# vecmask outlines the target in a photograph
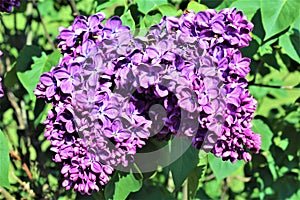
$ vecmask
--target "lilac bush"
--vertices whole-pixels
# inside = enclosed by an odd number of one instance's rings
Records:
[[[131,35],[129,27],[123,25],[119,17],[113,17],[102,23],[106,17],[101,13],[88,17],[82,16],[77,17],[69,28],[60,28],[59,45],[63,58],[58,65],[42,75],[35,91],[36,96],[53,105],[45,122],[46,126],[45,137],[51,142],[51,149],[55,154],[53,161],[63,164],[61,172],[64,177],[63,185],[66,189],[70,189],[89,194],[93,191],[99,191],[99,187],[107,184],[116,166],[126,167],[133,161],[138,149],[143,147],[151,136],[158,140],[168,140],[176,136],[189,137],[196,148],[200,149],[210,134],[215,133],[217,138],[211,140],[211,148],[207,148],[216,156],[234,162],[239,160],[251,161],[250,151],[258,153],[261,143],[260,135],[251,132],[251,122],[257,103],[246,88],[247,84],[246,76],[249,72],[250,59],[243,57],[238,49],[248,45],[253,26],[237,9],[224,9],[218,13],[213,10],[196,13],[186,13],[179,18],[173,17],[164,17],[160,23],[151,27],[146,36],[135,37]],[[155,104],[160,104],[166,111],[165,115],[150,108]],[[163,122],[162,124],[152,123],[153,118]],[[197,124],[190,123],[189,119],[196,120]],[[182,123],[181,118],[186,119]]]
[[[15,7],[19,7],[20,5],[20,0],[0,0],[0,12],[12,12],[12,8]]]

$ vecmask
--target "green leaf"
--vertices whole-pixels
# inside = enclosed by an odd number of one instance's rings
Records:
[[[205,174],[205,172],[207,168],[207,155],[206,157],[202,159],[201,165],[198,166],[189,174],[188,179],[188,199],[194,199],[198,190],[199,190],[200,186],[200,181]]]
[[[284,50],[290,58],[291,58],[297,62],[300,63],[300,51],[299,47],[300,41],[300,35],[298,31],[299,30],[294,29],[294,33],[292,34],[289,32],[286,33],[280,37],[279,38],[279,44]]]
[[[15,65],[15,62],[12,66],[11,70],[7,72],[4,79],[4,83],[7,88],[11,88],[12,87],[18,82],[18,78],[16,73],[17,73]]]
[[[198,13],[198,12],[207,10],[208,8],[207,6],[199,3],[195,1],[191,1],[188,5],[186,9],[188,10],[192,10],[196,12],[194,13]]]
[[[99,192],[94,192],[90,195],[85,194],[83,195],[79,193],[76,194],[76,199],[74,200],[105,200],[105,198],[103,193],[104,192],[100,190]]]
[[[53,67],[51,66],[56,66],[58,64],[60,57],[61,59],[61,54],[59,50],[57,50],[53,52],[49,55],[48,54],[48,59],[45,67],[46,69],[46,71],[51,71],[49,70]]]
[[[243,161],[239,160],[238,159],[235,163],[231,163],[228,159],[228,161],[224,161],[220,158],[215,157],[214,155],[210,153],[208,156],[208,163],[216,177],[217,180],[221,180],[229,176],[243,165]]]
[[[126,2],[123,1],[123,2],[119,0],[110,0],[106,2],[101,4],[98,6],[97,5],[96,11],[98,12],[102,10],[110,7],[116,5],[122,5]]]
[[[264,97],[266,96],[269,91],[269,89],[267,88],[255,86],[249,86],[249,89],[251,93],[255,98],[259,100]]]
[[[273,50],[271,54],[264,54],[261,58],[261,60],[268,64],[270,66],[277,70],[280,70],[280,65],[278,64],[278,60],[276,58],[276,52],[274,51]]]
[[[160,11],[163,16],[176,16],[177,14],[177,10],[173,5],[167,4],[163,4],[165,5],[160,5],[155,8],[154,10],[156,9]]]
[[[231,4],[237,0],[223,0],[221,4],[217,6],[219,7],[216,8],[217,11],[221,11],[219,10],[230,7]]]
[[[299,33],[300,31],[300,15],[296,20],[292,27],[292,29],[294,29],[298,30]]]
[[[34,95],[33,91],[36,87],[37,83],[40,81],[40,77],[43,72],[50,71],[51,67],[55,65],[57,65],[57,63],[60,57],[60,55],[58,51],[56,51],[49,55],[49,58],[43,51],[41,57],[33,57],[34,62],[31,66],[31,70],[28,70],[24,72],[17,72],[17,75],[20,81],[24,87],[27,91],[30,97],[30,99],[34,99]]]
[[[190,146],[184,154],[178,159],[174,162],[168,167],[172,173],[172,177],[174,182],[175,188],[175,190],[178,190],[181,186],[190,173],[194,170],[197,165],[199,161],[198,154],[198,149],[197,151],[194,147]]]
[[[115,184],[119,179],[119,177],[118,172],[114,172],[110,180],[106,186],[105,185],[104,193],[105,199],[109,200],[110,198],[111,200],[114,194],[115,188]]]
[[[278,39],[279,38],[275,38],[267,42],[262,44],[258,49],[259,54],[262,56],[266,54],[271,54],[273,53],[273,49],[271,45],[273,45]]]
[[[265,40],[266,40],[289,27],[297,18],[300,14],[299,9],[300,5],[300,1],[296,0],[277,0],[269,1],[261,0],[261,6],[262,22],[264,29],[266,33]]]
[[[54,8],[54,4],[52,0],[45,0],[40,2],[39,1],[38,6],[40,13],[43,17],[45,16],[49,16],[53,17],[51,16],[55,17],[56,13]]]
[[[297,181],[297,174],[289,173],[288,173],[276,180],[275,184],[274,182],[275,196],[276,196],[275,199],[287,199],[293,195],[295,193],[296,193],[300,186],[300,183],[298,179]]]
[[[138,10],[143,13],[146,14],[155,7],[159,5],[166,4],[168,4],[168,1],[166,0],[135,0],[135,2],[136,2],[138,6]]]
[[[141,27],[145,28],[148,28],[153,25],[156,24],[160,23],[160,22],[162,18],[162,14],[159,12],[155,13],[154,15],[150,15],[148,14],[143,18],[143,22],[142,20],[143,26]]]
[[[135,22],[133,18],[132,17],[130,10],[129,9],[126,13],[121,16],[122,24],[122,25],[127,26],[129,26],[131,31],[134,32],[135,28]]]
[[[142,186],[142,181],[140,180],[136,180],[133,174],[131,173],[125,176],[121,177],[119,177],[119,181],[115,183],[115,192],[113,198],[113,199],[120,200],[125,200],[130,193],[133,192],[137,192]]]
[[[189,2],[189,3],[187,7],[187,10],[192,10],[196,13],[198,13],[198,12],[207,10],[208,8],[207,6],[194,1],[193,1]]]
[[[253,132],[261,134],[262,139],[262,143],[261,148],[263,150],[269,150],[269,148],[272,143],[273,132],[270,130],[269,126],[262,121],[263,120],[258,119],[254,119],[252,122],[253,125],[252,130]]]
[[[23,47],[23,48],[20,52],[16,62],[16,68],[17,72],[23,72],[29,69],[31,64],[33,63],[32,57],[37,56],[41,56],[41,50],[38,46],[32,45],[27,45]]]
[[[247,17],[248,21],[249,19],[250,21],[260,7],[260,0],[252,0],[250,4],[249,1],[242,0],[238,0],[234,2],[229,6],[231,7],[235,7],[238,9],[236,10],[241,10]]]
[[[0,164],[1,168],[0,173],[0,186],[5,186],[3,187],[9,188],[10,186],[9,180],[8,180],[9,162],[10,164],[9,157],[9,153],[8,144],[6,139],[2,131],[0,129]]]
[[[48,113],[48,112],[52,107],[52,105],[50,104],[46,104],[43,110],[41,110],[43,111],[39,113],[37,117],[35,117],[34,123],[34,127],[37,128],[37,126],[45,120],[46,120]]]
[[[132,200],[175,200],[175,199],[165,188],[157,186],[148,185],[141,187],[141,190],[135,193],[130,194],[129,198],[127,199]]]

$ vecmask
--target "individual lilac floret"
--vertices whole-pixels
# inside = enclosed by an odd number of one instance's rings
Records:
[[[0,12],[11,12],[13,7],[19,7],[20,5],[20,0],[0,0]]]

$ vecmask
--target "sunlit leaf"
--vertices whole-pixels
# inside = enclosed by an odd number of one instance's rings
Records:
[[[133,31],[134,33],[135,27],[135,23],[133,18],[132,17],[130,10],[128,11],[124,14],[121,16],[122,24],[122,25],[127,26],[129,26],[131,31]]]
[[[243,161],[239,160],[238,159],[235,163],[231,163],[228,159],[228,161],[224,161],[220,158],[215,157],[214,155],[210,153],[208,156],[208,161],[209,165],[214,173],[217,180],[219,180],[223,179],[227,177],[237,170],[243,165]]]
[[[297,62],[300,63],[300,51],[299,47],[300,41],[300,34],[296,28],[292,34],[289,32],[286,33],[279,38],[279,44],[284,50],[290,58],[291,58]]]
[[[196,13],[198,13],[198,12],[207,10],[208,8],[207,6],[194,1],[192,1],[188,4],[187,9],[188,10],[192,10]]]
[[[260,0],[252,0],[250,4],[249,1],[242,0],[238,0],[234,2],[229,6],[231,7],[235,7],[238,9],[236,10],[241,10],[247,17],[248,20],[251,20],[254,15],[260,7]]]
[[[24,72],[17,72],[17,75],[20,81],[30,96],[30,99],[33,99],[34,95],[33,91],[36,87],[36,86],[40,79],[40,77],[43,72],[50,71],[51,67],[57,64],[58,61],[60,57],[60,55],[58,51],[56,51],[52,53],[49,57],[43,52],[41,57],[33,57],[34,62],[31,66],[31,69]]]
[[[113,199],[124,200],[125,200],[130,193],[138,191],[142,186],[142,184],[141,180],[137,180],[132,173],[122,177],[119,177],[119,182],[118,180],[115,184],[115,192],[113,198]]]
[[[0,173],[0,186],[3,186],[9,188],[10,186],[10,185],[8,178],[9,164],[10,163],[9,159],[9,155],[8,144],[6,139],[2,131],[0,129],[0,164],[1,168]]]
[[[261,0],[261,5],[262,23],[264,27],[264,29],[266,33],[265,40],[282,31],[289,27],[291,25],[292,25],[300,14],[299,8],[300,6],[300,1],[294,0],[277,0],[269,1]]]
[[[166,4],[169,2],[166,0],[135,0],[135,2],[136,2],[138,6],[138,10],[143,13],[145,14],[147,13],[155,7],[159,5]]]
[[[253,126],[252,130],[256,133],[262,134],[261,135],[262,139],[262,143],[261,148],[263,150],[269,150],[270,145],[272,144],[272,140],[273,134],[271,130],[268,125],[263,122],[262,120],[258,119],[254,119],[252,122]]]

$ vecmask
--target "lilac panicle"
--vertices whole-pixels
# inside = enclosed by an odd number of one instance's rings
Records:
[[[250,59],[243,57],[239,49],[248,45],[253,26],[241,12],[233,8],[220,11],[209,10],[195,14],[191,12],[178,17],[164,17],[160,23],[151,27],[145,36],[135,37],[131,35],[129,27],[123,26],[120,18],[115,16],[102,23],[105,18],[104,13],[98,13],[89,17],[78,16],[69,28],[60,28],[59,47],[63,56],[58,65],[42,75],[34,92],[38,98],[42,98],[53,105],[45,122],[46,126],[45,137],[51,142],[51,149],[55,154],[53,160],[63,164],[61,171],[64,178],[63,187],[87,194],[100,190],[102,186],[108,183],[115,167],[119,166],[128,167],[133,161],[138,149],[143,147],[151,136],[159,140],[167,140],[176,136],[190,137],[195,148],[201,148],[205,140],[211,140],[211,147],[207,147],[215,156],[234,162],[238,159],[248,162],[251,158],[250,151],[258,154],[261,144],[261,136],[251,131],[251,122],[257,103],[246,88],[247,84],[246,76],[249,72]],[[164,114],[158,109],[153,109],[154,104],[158,104],[166,110]],[[160,123],[153,123],[151,119],[159,119]],[[198,124],[192,124],[193,119]]]

